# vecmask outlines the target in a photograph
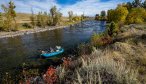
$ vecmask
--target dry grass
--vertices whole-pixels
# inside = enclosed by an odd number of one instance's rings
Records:
[[[146,82],[146,40],[145,35],[143,35],[145,32],[145,30],[138,30],[138,31],[135,29],[130,31],[128,28],[128,31],[120,34],[117,36],[121,36],[119,41],[112,44],[103,49],[99,49],[93,48],[94,52],[90,55],[83,55],[77,60],[80,61],[82,64],[83,65],[79,67],[74,70],[63,70],[64,72],[63,77],[61,73],[61,77],[62,82],[60,83],[69,84],[112,84],[145,84]]]
[[[86,55],[89,57],[87,58],[85,54],[84,56],[80,58],[81,63],[82,61],[82,65],[79,69],[78,67],[74,72],[73,71],[71,77],[69,77],[68,73],[72,73],[71,72],[62,70],[61,71],[60,76],[61,74],[61,81],[63,76],[64,78],[64,83],[67,84],[67,82],[71,82],[69,83],[73,84],[104,84],[102,83],[107,84],[137,84],[139,83],[137,77],[137,70],[135,70],[129,69],[131,68],[125,65],[127,64],[122,62],[116,61],[109,55],[113,55],[109,52],[105,51],[100,51],[96,50],[90,55]],[[67,73],[62,76],[62,72],[63,71],[63,73]],[[69,80],[65,80],[69,78],[71,79]]]

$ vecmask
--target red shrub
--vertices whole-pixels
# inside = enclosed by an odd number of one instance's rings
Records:
[[[70,57],[66,58],[68,57],[64,57],[63,60],[63,65],[65,68],[69,68],[71,64],[71,58]]]
[[[57,80],[58,76],[57,78],[56,71],[56,69],[54,67],[50,66],[47,71],[44,75],[43,77],[44,81],[48,84],[54,84]]]

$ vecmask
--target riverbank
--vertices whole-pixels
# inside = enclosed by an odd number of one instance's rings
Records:
[[[3,38],[13,37],[17,36],[26,35],[28,34],[41,32],[53,30],[58,29],[64,28],[69,26],[50,26],[52,27],[41,28],[37,27],[33,29],[29,29],[21,30],[13,32],[14,31],[10,32],[0,32],[0,39]]]
[[[73,61],[68,65],[69,67],[67,70],[66,67],[59,67],[57,68],[58,74],[57,74],[60,78],[58,79],[62,81],[58,83],[69,83],[78,84],[78,83],[82,84],[87,83],[91,84],[98,83],[102,84],[103,83],[108,84],[106,83],[115,84],[145,84],[146,82],[146,36],[146,30],[144,25],[126,25],[121,28],[121,32],[114,38],[113,43],[106,46],[94,49],[94,51],[89,55],[83,55],[79,57],[76,61]],[[78,62],[82,63],[80,67]],[[74,69],[71,68],[75,67],[74,68]]]

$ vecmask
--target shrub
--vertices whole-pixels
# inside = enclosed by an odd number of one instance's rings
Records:
[[[118,33],[119,29],[117,24],[113,22],[112,21],[108,27],[107,31],[109,36],[113,36]]]
[[[132,8],[126,19],[128,25],[129,24],[137,23],[141,23],[145,20],[146,14],[146,12],[144,8]]]
[[[94,33],[91,38],[91,45],[96,46],[100,46],[108,44],[112,42],[112,38],[110,36],[102,34],[98,34]]]
[[[25,23],[21,25],[24,27],[27,28],[32,28],[32,25],[28,23]]]
[[[79,45],[78,48],[78,54],[81,55],[90,54],[92,51],[92,46],[89,44],[88,44],[83,43]]]

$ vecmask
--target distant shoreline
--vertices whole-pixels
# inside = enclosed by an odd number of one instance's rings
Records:
[[[61,29],[69,26],[50,26],[52,27],[41,28],[35,27],[37,28],[31,29],[21,30],[13,32],[14,31],[8,32],[0,32],[0,39],[5,38],[13,37],[25,35],[35,33],[47,31],[58,29]]]

